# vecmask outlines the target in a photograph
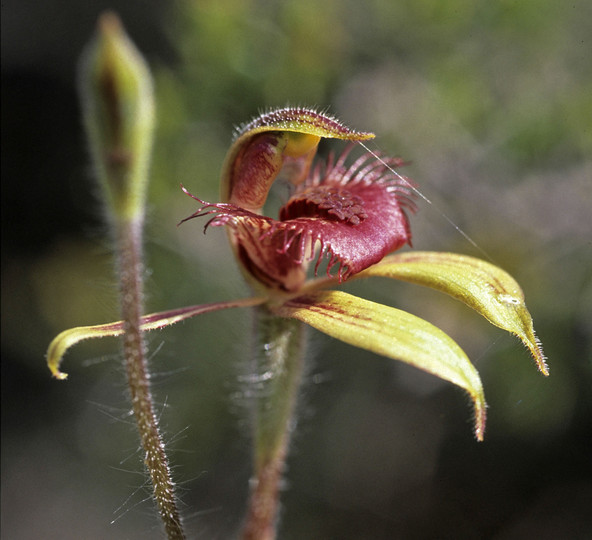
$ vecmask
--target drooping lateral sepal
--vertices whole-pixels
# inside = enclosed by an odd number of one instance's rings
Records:
[[[110,323],[72,328],[62,332],[52,340],[48,348],[46,358],[48,366],[54,377],[61,380],[66,379],[68,375],[59,370],[62,359],[68,349],[79,342],[92,338],[113,337],[124,335],[124,321],[117,321]],[[146,331],[164,328],[195,316],[227,308],[255,306],[264,303],[266,299],[255,297],[239,300],[190,306],[182,308],[155,313],[143,316],[140,321],[140,327],[142,331]]]
[[[493,324],[517,336],[530,351],[539,369],[544,375],[548,375],[548,369],[542,347],[535,334],[531,316],[525,304],[524,294],[518,283],[506,272],[493,264],[473,257],[443,252],[408,252],[389,256],[377,264],[355,277],[382,276],[406,281],[426,286],[448,294],[464,303],[478,312]]]
[[[306,178],[321,138],[335,138],[354,141],[371,139],[373,134],[351,130],[330,116],[310,109],[295,107],[289,107],[272,111],[262,115],[240,128],[228,153],[223,168],[221,184],[221,201],[237,205],[251,211],[259,212],[264,204],[271,185],[286,164],[285,178],[296,186]]]
[[[486,405],[481,380],[476,370],[460,347],[446,334],[426,321],[404,311],[372,302],[338,291],[317,291],[287,301],[271,310],[279,316],[295,318],[330,336],[347,343],[414,366],[455,384],[468,392],[473,402],[475,410],[475,434],[478,440],[483,440],[486,416]]]

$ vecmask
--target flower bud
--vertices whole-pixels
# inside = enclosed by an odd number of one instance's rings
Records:
[[[127,36],[117,16],[112,13],[105,13],[99,20],[97,35],[89,45],[82,58],[79,83],[84,121],[88,135],[93,162],[103,190],[108,210],[116,220],[133,220],[142,218],[148,177],[148,168],[153,136],[154,116],[153,88],[150,72],[143,58]]]

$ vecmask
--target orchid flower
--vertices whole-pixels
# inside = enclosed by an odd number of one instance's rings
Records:
[[[338,290],[342,282],[371,277],[393,278],[433,288],[462,301],[497,326],[517,336],[530,351],[541,373],[548,374],[542,348],[536,337],[521,288],[511,276],[493,264],[469,256],[436,252],[393,252],[412,242],[408,213],[415,211],[413,183],[395,171],[403,161],[367,153],[347,165],[349,150],[355,142],[371,139],[374,134],[354,131],[329,116],[304,108],[285,108],[263,114],[238,130],[223,167],[220,203],[208,203],[182,189],[200,204],[198,211],[184,220],[209,217],[205,227],[225,227],[238,264],[255,295],[249,298],[188,307],[143,316],[140,327],[145,331],[165,327],[193,316],[225,308],[258,306],[262,351],[255,378],[267,390],[260,393],[257,408],[260,425],[256,428],[255,461],[257,484],[264,490],[270,476],[278,480],[285,457],[289,428],[301,367],[297,358],[303,355],[301,322],[348,344],[415,366],[463,388],[473,401],[476,439],[483,440],[487,407],[479,374],[463,351],[450,337],[430,323],[399,309],[363,299]],[[61,380],[67,376],[58,369],[65,349],[86,338],[123,335],[123,322],[70,329],[55,337],[46,356],[53,375]],[[292,194],[280,210],[277,220],[262,214],[270,188],[278,177],[291,184]],[[340,157],[312,165],[321,138],[333,138],[352,142]],[[264,505],[252,504],[248,523],[255,522]],[[273,489],[259,494],[261,501],[274,499]],[[245,538],[256,537],[255,528],[246,526]],[[325,276],[318,277],[322,262],[326,262]]]

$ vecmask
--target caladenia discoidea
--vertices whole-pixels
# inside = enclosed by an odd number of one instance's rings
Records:
[[[541,373],[549,373],[520,287],[510,275],[491,263],[468,256],[442,252],[395,252],[412,241],[408,215],[415,210],[413,184],[395,170],[404,164],[401,159],[365,154],[356,159],[348,160],[351,144],[373,138],[372,134],[351,130],[330,116],[307,108],[284,108],[265,113],[238,130],[223,167],[220,202],[209,203],[182,189],[200,205],[196,212],[181,222],[206,217],[205,227],[225,227],[239,267],[254,293],[252,297],[170,310],[143,316],[139,326],[144,332],[212,311],[233,307],[255,307],[257,326],[252,377],[259,388],[254,397],[254,474],[243,538],[270,539],[276,536],[280,479],[288,450],[293,417],[305,359],[305,327],[310,326],[338,340],[417,367],[465,389],[474,404],[474,429],[477,440],[484,440],[486,405],[480,376],[461,348],[446,334],[428,322],[399,309],[359,298],[338,289],[346,281],[375,277],[397,279],[433,288],[462,301],[495,325],[517,336],[528,347]],[[50,345],[47,360],[54,377],[66,378],[59,368],[63,355],[69,346],[88,338],[123,335],[123,321],[63,331]],[[292,194],[274,219],[262,213],[270,188],[279,176],[291,185]],[[313,163],[318,145],[323,137],[351,142],[339,157],[330,156],[325,162]],[[318,277],[322,262],[325,276]]]

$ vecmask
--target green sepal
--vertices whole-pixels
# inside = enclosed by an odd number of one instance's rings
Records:
[[[278,315],[297,319],[328,335],[344,342],[396,360],[400,360],[455,384],[467,391],[473,402],[475,414],[475,434],[478,441],[483,439],[486,417],[486,405],[481,381],[477,371],[461,348],[446,334],[428,322],[406,312],[366,300],[338,291],[318,291],[292,299],[272,309]]]
[[[517,336],[530,351],[540,371],[545,375],[549,374],[542,347],[535,333],[531,316],[525,304],[524,293],[516,281],[506,272],[493,264],[474,257],[442,252],[407,252],[389,256],[377,264],[356,275],[355,278],[378,276],[392,278],[422,285],[441,291],[461,301],[478,312],[493,324]]]

